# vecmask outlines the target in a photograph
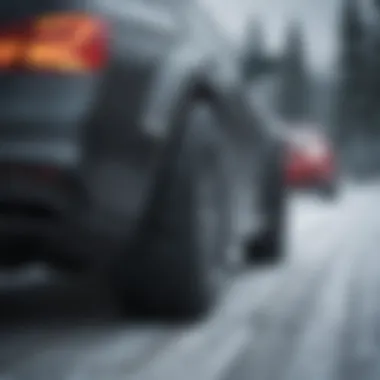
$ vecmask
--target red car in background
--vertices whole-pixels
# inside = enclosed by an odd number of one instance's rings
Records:
[[[289,187],[295,189],[312,189],[317,190],[319,194],[331,198],[337,196],[337,166],[335,153],[332,144],[324,133],[317,128],[296,126],[289,131],[288,138],[288,148],[286,160],[286,182]]]

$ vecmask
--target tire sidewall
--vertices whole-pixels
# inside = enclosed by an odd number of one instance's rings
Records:
[[[192,297],[196,303],[203,304],[205,309],[217,300],[220,293],[222,284],[210,279],[210,274],[214,271],[215,267],[221,265],[218,269],[223,270],[224,258],[231,227],[231,214],[229,196],[228,175],[225,163],[225,143],[218,119],[212,108],[208,104],[196,103],[190,107],[186,117],[184,134],[181,143],[182,148],[176,160],[175,169],[171,177],[173,182],[171,186],[174,198],[180,203],[176,206],[172,203],[171,207],[181,208],[183,226],[177,230],[182,236],[182,240],[177,244],[182,247],[182,255],[175,257],[183,262],[173,265],[182,267],[182,275],[191,277],[181,282],[186,286],[192,286]],[[204,206],[212,208],[215,215],[215,231],[209,231],[215,235],[210,247],[205,240],[207,232],[201,230],[206,227],[200,224],[198,210]],[[199,187],[204,181],[208,182],[209,191],[213,192],[214,196],[209,205],[199,204]],[[183,294],[191,294],[190,289],[182,289]]]
[[[169,158],[163,174],[164,180],[159,180],[160,187],[156,189],[153,201],[130,249],[137,251],[132,265],[128,266],[123,258],[116,264],[116,275],[112,280],[124,300],[133,299],[133,307],[142,308],[144,312],[179,316],[187,318],[206,313],[217,301],[221,292],[221,284],[211,281],[209,276],[215,265],[214,259],[223,258],[223,251],[227,246],[226,241],[229,237],[231,229],[229,192],[223,154],[224,146],[223,136],[219,128],[219,121],[210,105],[198,103],[189,104],[179,123],[178,128],[183,128],[173,150],[174,154]],[[204,243],[198,216],[199,200],[198,196],[199,184],[205,178],[210,179],[215,199],[213,206],[217,215],[217,223],[212,252]]]

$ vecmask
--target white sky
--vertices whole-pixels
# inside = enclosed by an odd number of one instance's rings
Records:
[[[212,9],[214,14],[223,21],[223,23],[234,38],[239,38],[246,22],[254,15],[260,17],[269,48],[273,51],[277,51],[281,49],[284,35],[284,26],[286,26],[287,21],[296,18],[302,22],[304,26],[306,42],[310,61],[315,70],[322,71],[329,70],[335,59],[335,55],[337,50],[336,43],[337,17],[339,17],[339,7],[342,0],[201,0],[209,5]]]

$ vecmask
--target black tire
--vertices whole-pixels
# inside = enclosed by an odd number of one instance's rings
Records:
[[[246,247],[246,259],[247,263],[252,264],[260,263],[267,264],[274,264],[282,261],[285,256],[286,215],[286,210],[287,188],[285,182],[283,163],[284,163],[282,146],[277,148],[270,161],[271,163],[268,167],[269,172],[265,181],[262,194],[263,194],[262,202],[267,222],[265,228],[259,236],[255,236],[248,240]]]
[[[187,110],[183,120],[184,126],[183,133],[176,146],[177,152],[166,169],[161,185],[157,188],[147,220],[138,234],[133,248],[138,251],[139,260],[131,265],[119,261],[112,277],[119,301],[124,310],[142,313],[147,316],[159,316],[191,319],[205,315],[217,300],[224,281],[217,274],[224,274],[224,251],[231,227],[230,222],[230,202],[228,198],[228,189],[223,162],[223,139],[211,108],[197,104]],[[202,219],[200,210],[209,206],[210,220]],[[201,195],[201,189],[206,191]]]

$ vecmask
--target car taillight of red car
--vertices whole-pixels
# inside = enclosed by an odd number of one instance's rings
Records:
[[[310,183],[321,181],[328,178],[333,175],[334,169],[334,162],[333,153],[328,144],[328,143],[320,139],[317,140],[305,142],[305,144],[300,144],[290,143],[288,149],[286,168],[286,177],[289,185],[294,185]]]

